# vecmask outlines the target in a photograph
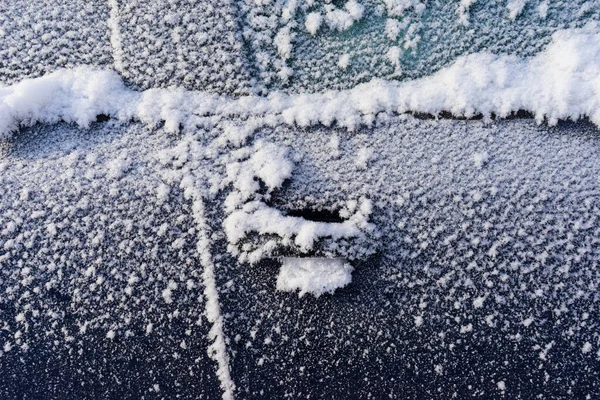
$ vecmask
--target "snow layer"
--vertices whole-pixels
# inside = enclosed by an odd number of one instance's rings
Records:
[[[332,293],[337,289],[347,286],[352,280],[352,266],[343,259],[313,258],[295,258],[287,257],[282,260],[280,271],[277,278],[277,291],[293,292],[299,289],[299,296],[302,297],[308,292],[318,297],[326,293]]]
[[[0,198],[1,316],[0,346],[4,372],[0,393],[14,399],[14,381],[35,382],[38,388],[54,387],[56,380],[43,381],[39,366],[62,366],[61,375],[90,391],[103,384],[108,396],[152,389],[149,394],[214,397],[228,389],[227,368],[240,397],[272,398],[341,397],[351,389],[363,397],[383,398],[410,391],[408,398],[421,398],[423,386],[447,399],[467,393],[482,397],[502,378],[508,398],[534,392],[550,398],[568,398],[576,391],[598,398],[598,301],[600,246],[598,173],[600,156],[597,129],[588,123],[565,123],[551,129],[528,120],[498,121],[488,125],[480,121],[436,121],[379,115],[371,128],[352,133],[336,128],[315,127],[305,130],[278,124],[249,132],[242,128],[255,121],[228,118],[214,126],[200,124],[218,117],[205,117],[178,135],[167,135],[163,126],[151,131],[137,124],[92,123],[90,133],[65,124],[27,128],[10,142],[9,153],[0,160],[0,182],[4,190]],[[227,194],[235,190],[225,166],[236,160],[242,164],[270,143],[289,150],[284,157],[294,163],[289,179],[271,192],[263,181],[258,194],[271,196],[268,206],[281,211],[328,207],[334,211],[351,198],[368,197],[374,207],[368,221],[381,231],[374,256],[353,258],[352,287],[333,296],[313,297],[275,291],[279,265],[267,259],[255,266],[239,264],[222,229]],[[425,376],[417,382],[398,380],[398,368],[411,363]],[[366,170],[354,162],[363,147],[373,151]],[[143,367],[127,369],[133,359]],[[30,361],[50,357],[49,364]]]
[[[306,253],[313,249],[315,242],[321,237],[329,237],[335,240],[350,238],[360,235],[362,231],[372,228],[368,222],[370,207],[368,202],[346,221],[339,223],[316,222],[297,217],[286,216],[279,210],[267,206],[260,202],[249,202],[241,209],[233,212],[224,222],[224,229],[229,241],[234,245],[249,233],[254,232],[261,234],[267,234],[276,235],[283,239],[283,243],[289,243],[293,237],[293,243],[299,247],[300,251]],[[251,261],[258,261],[257,258]]]
[[[89,398],[95,396],[95,383],[101,384],[106,398],[129,397],[123,390],[138,398],[149,389],[182,397],[217,397],[231,388],[222,359],[225,338],[219,330],[221,321],[216,302],[214,282],[211,278],[210,250],[201,245],[200,220],[182,196],[182,189],[166,180],[158,155],[178,142],[171,135],[157,134],[138,123],[118,126],[106,122],[91,124],[89,132],[64,123],[23,130],[21,136],[7,145],[0,156],[0,292],[0,326],[1,398]],[[69,376],[77,382],[76,388],[60,387],[60,393],[52,392],[50,380],[64,382]],[[158,187],[162,195],[160,200],[155,194]],[[45,369],[54,371],[51,379]]]
[[[177,85],[189,89],[236,95],[268,92],[278,89],[294,92],[313,92],[328,89],[347,89],[375,78],[398,79],[386,56],[391,47],[397,46],[406,50],[401,57],[402,79],[412,79],[428,75],[452,63],[459,56],[483,51],[524,56],[537,54],[556,30],[581,27],[587,22],[600,19],[600,11],[595,1],[499,0],[459,1],[375,0],[345,1],[260,1],[174,0],[158,2],[148,0],[88,2],[80,0],[63,3],[50,0],[13,0],[6,3],[0,16],[0,82],[12,83],[27,77],[37,77],[61,68],[70,68],[77,65],[101,65],[119,70],[129,86],[139,89]],[[292,38],[289,59],[283,59],[278,55],[275,37],[285,27]],[[340,54],[349,54],[353,62],[352,68],[342,71],[336,68]],[[511,9],[520,10],[517,18],[511,19]]]
[[[354,23],[362,18],[364,14],[364,6],[363,6],[355,0],[350,0],[345,3],[344,9],[338,9],[331,5],[326,8],[325,20],[331,29],[339,31],[344,31],[349,29]]]
[[[317,124],[328,126],[335,124],[353,130],[362,125],[369,125],[377,113],[397,113],[416,112],[436,115],[446,110],[456,117],[471,117],[481,114],[488,120],[493,116],[506,117],[520,109],[531,112],[539,123],[546,121],[553,126],[560,119],[578,119],[587,117],[600,126],[600,37],[594,24],[583,29],[561,31],[553,35],[553,41],[544,52],[530,59],[481,53],[461,57],[452,65],[428,77],[406,82],[375,80],[348,90],[296,95],[273,92],[268,97],[244,96],[237,98],[181,89],[154,89],[138,92],[125,88],[117,72],[83,67],[70,70],[61,70],[41,78],[31,79],[0,89],[0,137],[7,138],[21,126],[28,126],[37,122],[54,123],[62,120],[86,127],[102,113],[122,121],[137,120],[153,126],[164,121],[167,131],[177,132],[181,124],[192,123],[195,118],[208,115],[223,115],[247,118],[256,116],[265,118],[263,124],[283,123],[305,127]]]
[[[425,8],[425,3],[419,0],[383,0],[386,6],[387,11],[390,16],[403,16],[403,15],[407,9],[414,8],[421,13]]]
[[[109,8],[106,2],[92,2],[85,0],[56,1],[50,0],[11,0],[0,3],[0,83],[13,83],[26,78],[39,77],[61,68],[70,68],[81,65],[108,66],[113,62],[108,25]]]
[[[234,32],[218,24],[215,37],[189,34],[197,28],[187,19],[231,12],[230,8],[177,9],[178,2],[169,2],[173,12],[164,15],[149,2],[132,2],[129,9],[119,8],[123,2],[111,0],[110,26],[115,66],[129,82],[140,78],[139,87],[170,84],[169,76],[155,73],[163,61],[179,85],[202,81],[203,93],[176,89],[133,91],[113,71],[85,68],[68,70],[0,89],[0,133],[8,139],[23,126],[66,121],[94,129],[89,137],[70,126],[28,129],[6,147],[28,143],[24,152],[12,153],[1,162],[0,270],[2,362],[8,372],[0,380],[1,395],[10,399],[19,366],[41,364],[21,362],[39,342],[54,352],[85,360],[90,346],[107,346],[114,362],[136,350],[136,336],[156,345],[152,368],[141,371],[144,376],[169,365],[162,377],[177,387],[203,383],[213,368],[201,356],[213,358],[224,398],[234,397],[233,370],[241,374],[240,390],[254,397],[284,381],[290,397],[301,397],[302,379],[304,361],[314,364],[315,349],[328,348],[311,380],[324,371],[322,388],[337,377],[339,361],[348,364],[362,386],[361,398],[393,396],[398,373],[389,364],[415,365],[432,390],[459,390],[443,372],[467,366],[461,382],[476,395],[485,395],[484,378],[512,396],[521,383],[499,376],[522,358],[476,364],[454,359],[450,353],[471,356],[470,348],[509,349],[513,357],[528,357],[525,376],[546,373],[546,380],[570,369],[581,373],[578,381],[558,383],[563,391],[587,390],[597,398],[597,383],[585,388],[585,380],[598,382],[592,358],[598,358],[598,257],[596,132],[539,130],[523,121],[487,126],[475,123],[413,121],[409,116],[388,120],[390,113],[451,111],[458,116],[505,114],[524,108],[553,124],[559,119],[588,116],[598,125],[597,77],[598,41],[595,27],[556,34],[548,51],[530,59],[481,53],[465,57],[431,77],[404,83],[376,81],[353,89],[301,96],[275,92],[266,97],[227,97],[209,93],[238,93],[235,79],[223,88],[221,74],[210,75],[222,65],[231,66],[227,51],[205,45],[219,61],[196,79],[186,75],[209,58],[185,59],[200,40],[212,45],[226,35],[230,51],[237,51]],[[260,281],[261,268],[226,268],[233,258],[247,252],[246,262],[259,260],[280,243],[305,253],[315,253],[324,236],[334,241],[331,252],[344,255],[348,247],[360,252],[359,296],[311,303],[283,293],[272,303],[273,277]],[[289,32],[278,65],[279,77],[296,77],[292,65],[302,43],[293,30],[297,1],[284,1],[274,29],[269,14],[262,15],[266,32]],[[0,34],[10,46],[1,50],[2,64],[28,57],[15,51],[25,38],[34,65],[40,64],[39,46],[57,35],[52,26],[33,26],[33,34],[15,35],[3,24]],[[350,280],[349,272],[311,270],[282,273],[283,286],[318,292]],[[123,142],[102,143],[116,125],[93,123],[103,113],[120,121],[139,120],[162,132],[185,131],[170,151],[162,152],[176,135],[139,134],[135,127]],[[286,210],[332,203],[343,206],[340,223],[323,223],[287,215]],[[405,60],[401,48],[413,50],[419,35],[417,27],[391,23],[387,38],[403,42],[389,44],[399,68]],[[350,242],[373,231],[372,226],[384,227],[377,262],[365,259],[374,252],[370,242]],[[111,380],[110,392],[125,369],[104,361],[88,371]],[[338,125],[352,130],[362,125],[379,127],[353,135],[334,129],[299,130],[281,125]],[[126,24],[143,15],[146,40],[139,48]],[[260,356],[257,366],[271,362],[266,385],[260,381],[261,368],[240,368],[241,360]],[[419,2],[386,1],[399,9],[404,18]],[[360,73],[365,61],[343,48],[353,62],[348,71]],[[57,50],[56,65],[42,66],[32,77],[60,65],[71,66]],[[303,313],[330,323],[323,327],[295,318]],[[347,38],[366,24],[347,25],[338,12]],[[252,237],[267,238],[267,244],[254,252]],[[280,317],[287,304],[300,307],[299,312]],[[527,16],[529,5],[515,14],[515,24]],[[71,130],[87,138],[72,142],[66,137]],[[249,320],[268,329],[249,331]],[[542,18],[556,13],[554,6],[539,13]],[[267,346],[281,339],[272,349],[259,347],[256,336]],[[228,191],[224,205],[213,195]],[[153,381],[148,390],[159,393],[161,386]],[[337,29],[322,29],[329,35],[343,34]],[[373,17],[365,6],[361,21]],[[270,373],[276,368],[288,368],[282,375]],[[39,143],[49,131],[57,136]],[[552,368],[545,368],[546,359],[555,359]],[[468,21],[477,22],[475,6]],[[137,58],[149,60],[149,71]],[[293,368],[284,364],[294,354]],[[22,375],[35,381],[40,374]],[[483,380],[472,385],[474,374]]]
[[[594,1],[579,0],[550,2],[539,0],[480,0],[430,1],[408,0],[360,0],[360,4],[364,9],[361,19],[351,24],[347,7],[348,1],[247,1],[239,2],[244,43],[249,47],[249,62],[253,67],[258,91],[263,94],[279,88],[291,93],[321,91],[327,89],[347,89],[375,78],[388,79],[412,79],[429,75],[449,65],[461,56],[486,51],[496,54],[507,54],[523,56],[533,56],[549,43],[553,32],[568,28],[580,28],[588,22],[600,20],[600,10]],[[294,36],[290,57],[285,60],[278,59],[274,38],[278,31],[286,26]],[[401,76],[395,74],[396,68],[387,61],[388,50],[395,45],[405,50],[399,60],[404,72]],[[346,15],[339,20],[348,21],[348,29],[340,31],[328,23],[327,15]],[[353,60],[353,67],[343,72],[335,68],[341,54],[349,54]],[[288,78],[282,79],[284,69]]]
[[[273,254],[278,248],[276,243],[293,248],[301,253],[307,253],[314,250],[315,243],[324,238],[328,238],[334,241],[359,237],[363,237],[365,233],[373,231],[373,226],[367,222],[373,206],[368,199],[361,199],[360,207],[356,201],[352,201],[341,211],[346,220],[342,222],[323,222],[311,221],[301,217],[289,216],[282,211],[267,204],[275,190],[280,188],[286,180],[293,177],[293,164],[289,158],[289,148],[257,140],[253,146],[242,148],[234,152],[234,157],[247,158],[242,160],[224,159],[227,178],[223,183],[232,185],[232,189],[224,203],[226,215],[222,226],[230,244],[229,249],[242,262],[249,262],[253,264]],[[237,245],[251,233],[269,237],[273,235],[280,237],[278,241],[268,240],[263,244],[259,243],[255,248],[250,242],[240,246]],[[261,184],[267,188],[261,191]]]
[[[152,87],[166,87],[174,85],[191,89],[240,95],[248,93],[248,79],[247,68],[240,45],[241,39],[235,21],[235,4],[229,0],[214,1],[204,0],[177,0],[165,2],[159,2],[144,0],[109,0],[110,16],[108,23],[111,35],[111,42],[115,67],[129,83],[140,89],[148,89]]]
[[[304,130],[284,125],[257,130],[252,139],[284,144],[293,150],[294,168],[290,181],[273,193],[272,203],[282,210],[323,206],[360,193],[373,201],[374,211],[368,220],[381,231],[375,256],[353,260],[352,287],[321,298],[272,291],[280,265],[274,260],[235,269],[235,290],[220,297],[240,310],[228,320],[230,336],[241,338],[230,346],[239,353],[232,361],[234,371],[249,366],[251,382],[236,381],[239,387],[260,398],[260,390],[274,397],[341,397],[350,385],[363,397],[421,399],[424,387],[443,398],[462,397],[465,393],[484,398],[494,394],[497,380],[506,382],[506,396],[517,398],[533,393],[546,397],[570,398],[570,390],[598,397],[598,320],[599,200],[597,172],[600,167],[598,131],[591,123],[560,123],[557,127],[537,126],[535,121],[518,119],[487,124],[481,121],[437,121],[382,116],[370,127],[353,134],[337,128],[316,127]],[[397,381],[398,369],[389,368],[399,361],[417,366],[427,376],[417,382]],[[356,154],[366,146],[376,155],[365,170],[355,164]],[[340,155],[332,158],[329,142],[335,134]],[[594,345],[588,353],[581,352],[586,341]],[[309,383],[324,379],[317,392]],[[581,376],[583,380],[570,382],[565,376]],[[311,369],[317,353],[320,364]],[[349,385],[335,390],[336,382]],[[294,353],[294,362],[283,364]],[[345,378],[349,368],[356,375]],[[349,383],[357,375],[361,383]]]

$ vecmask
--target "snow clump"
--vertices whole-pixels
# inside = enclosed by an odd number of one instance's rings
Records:
[[[242,148],[237,151],[237,156],[245,159],[227,163],[227,178],[224,182],[232,185],[233,189],[225,199],[225,210],[228,215],[223,222],[224,231],[230,245],[229,250],[243,262],[247,261],[253,263],[271,255],[277,246],[277,242],[270,241],[250,251],[249,244],[237,246],[247,235],[253,233],[278,236],[282,245],[292,247],[301,253],[311,252],[319,239],[327,237],[335,240],[353,238],[373,229],[368,219],[372,209],[370,201],[363,199],[359,208],[357,202],[350,202],[347,208],[343,210],[345,221],[336,223],[311,221],[301,217],[289,216],[282,211],[267,204],[273,191],[281,187],[284,182],[292,176],[293,164],[289,159],[289,150],[285,147],[258,141],[252,147]],[[261,181],[266,189],[266,193],[261,193]]]
[[[332,293],[337,289],[347,286],[352,280],[351,274],[353,270],[352,266],[343,259],[339,258],[327,259],[329,258],[295,258],[287,257],[283,259],[280,271],[277,280],[277,290],[288,292],[299,290],[299,297],[303,296],[307,293],[312,293],[316,298],[326,293]]]
[[[453,64],[428,77],[404,82],[388,81],[376,79],[348,90],[332,90],[311,94],[289,94],[275,91],[265,97],[248,95],[236,98],[199,91],[191,91],[179,88],[151,89],[141,92],[127,89],[116,72],[97,68],[81,67],[69,70],[60,70],[41,78],[29,79],[0,89],[0,139],[8,139],[21,127],[41,123],[71,122],[87,128],[101,113],[123,122],[136,120],[151,126],[157,126],[164,121],[166,132],[178,132],[181,126],[193,122],[200,116],[216,115],[247,118],[264,118],[263,125],[284,124],[306,127],[320,124],[325,126],[338,125],[352,131],[364,125],[369,126],[377,114],[418,112],[436,115],[446,111],[457,117],[473,117],[481,114],[487,121],[494,115],[504,119],[520,109],[532,113],[538,123],[547,122],[553,126],[560,120],[587,118],[600,127],[600,43],[600,35],[593,23],[584,28],[558,31],[545,51],[530,59],[482,52],[461,57]],[[282,58],[290,56],[287,30],[282,33],[280,47]],[[395,51],[388,55],[396,61]],[[282,69],[288,77],[291,70]]]
[[[326,5],[326,10],[325,19],[329,27],[334,30],[341,31],[347,30],[358,20],[362,19],[364,12],[364,6],[363,6],[355,0],[350,0],[345,5],[343,10],[335,7],[336,6],[330,4]]]
[[[310,34],[314,36],[316,34],[320,27],[323,19],[322,15],[318,12],[312,12],[307,15],[305,22],[305,26],[307,30]]]

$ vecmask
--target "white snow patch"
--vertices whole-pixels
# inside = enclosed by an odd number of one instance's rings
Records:
[[[340,9],[330,4],[326,5],[326,9],[325,20],[331,29],[339,31],[344,31],[350,28],[358,20],[362,19],[364,12],[364,6],[363,6],[355,0],[350,0],[345,4],[344,9]]]
[[[252,153],[248,160],[237,162],[230,162],[227,166],[227,179],[226,183],[232,183],[235,190],[231,193],[226,200],[226,210],[231,211],[253,197],[258,191],[260,187],[258,182],[255,178],[262,180],[270,192],[282,185],[284,181],[290,177],[293,169],[293,164],[288,158],[289,150],[285,147],[278,146],[274,144],[258,141],[249,149]]]
[[[51,223],[46,226],[47,232],[49,236],[55,236],[57,233],[57,228],[55,223]]]
[[[170,192],[170,187],[167,185],[161,182],[158,186],[156,190],[158,203],[160,204],[164,203],[168,199]]]
[[[177,285],[174,281],[170,281],[169,285],[162,292],[162,296],[164,300],[167,304],[171,304],[173,301],[172,297],[173,295],[173,291],[177,289]]]
[[[260,122],[253,119],[249,119],[251,120],[247,120],[242,124],[237,124],[228,122],[224,122],[221,124],[223,128],[223,135],[219,139],[219,145],[224,147],[227,143],[231,143],[237,147],[242,146],[246,141],[260,126]]]
[[[392,64],[395,68],[395,73],[396,75],[400,75],[402,70],[400,60],[400,58],[402,54],[402,50],[397,46],[391,46],[386,54],[388,59]]]
[[[224,232],[232,249],[250,233],[257,233],[261,235],[277,235],[282,244],[294,246],[296,250],[306,253],[312,250],[315,242],[322,238],[330,238],[334,240],[361,237],[368,231],[372,231],[373,227],[368,221],[372,208],[371,201],[362,198],[359,207],[356,201],[348,201],[348,206],[339,213],[345,221],[336,223],[311,221],[301,217],[289,216],[277,208],[271,207],[265,203],[272,191],[280,187],[284,181],[292,176],[293,164],[288,157],[288,148],[274,144],[257,141],[253,146],[240,149],[236,153],[239,161],[229,160],[227,164],[227,177],[223,184],[231,184],[233,189],[225,200],[225,210],[228,214],[223,223]],[[254,263],[271,254],[277,244],[273,239],[251,252],[243,246],[237,254],[240,261]],[[260,180],[266,185],[267,193],[260,194]],[[363,156],[363,163],[367,163],[370,153]],[[330,146],[338,147],[339,145],[335,140]]]
[[[364,6],[363,6],[355,0],[350,0],[345,4],[345,8],[351,16],[355,21],[359,20],[363,17],[364,13]]]
[[[310,34],[314,36],[316,34],[320,27],[323,19],[322,15],[318,12],[312,12],[307,15],[305,22],[305,26],[307,30]]]
[[[305,127],[317,124],[329,126],[335,123],[350,130],[371,124],[376,113],[405,113],[411,111],[436,115],[445,110],[458,117],[471,117],[481,113],[487,119],[493,114],[503,118],[518,110],[531,111],[539,124],[546,120],[552,126],[560,120],[588,118],[600,127],[600,34],[593,23],[586,28],[560,31],[554,34],[552,43],[542,53],[530,58],[482,53],[461,57],[453,64],[430,76],[407,82],[374,80],[351,89],[310,94],[288,94],[276,91],[265,97],[253,96],[231,97],[175,88],[155,89],[139,92],[127,89],[116,71],[85,67],[58,71],[40,78],[28,79],[16,84],[0,88],[0,139],[7,139],[22,126],[30,126],[36,123],[56,123],[62,120],[86,127],[101,113],[121,121],[137,120],[154,127],[163,122],[167,132],[178,132],[180,125],[200,116],[225,115],[229,117],[264,118],[264,124],[281,123]],[[280,38],[280,53],[287,57],[291,52],[290,35],[283,29]]]
[[[119,114],[118,110],[127,108],[125,101],[135,93],[126,90],[120,78],[114,71],[93,69],[82,67],[71,70],[61,70],[43,77],[34,79],[28,79],[10,86],[0,88],[0,139],[10,137],[11,133],[19,130],[19,125],[30,126],[37,122],[50,123],[58,123],[61,119],[67,122],[73,122],[83,127],[87,127],[100,114]]]
[[[385,31],[386,35],[390,40],[395,41],[398,37],[401,31],[407,28],[407,23],[404,21],[399,21],[393,18],[387,18],[385,26]]]
[[[415,325],[417,328],[422,326],[423,324],[423,317],[421,316],[416,316],[415,315],[414,320]]]
[[[360,211],[353,215],[346,221],[339,223],[331,223],[310,221],[300,217],[287,216],[277,209],[269,207],[264,203],[257,201],[246,203],[241,209],[232,212],[225,220],[223,226],[229,242],[234,245],[249,233],[254,232],[261,234],[273,234],[279,236],[287,242],[294,238],[293,242],[304,252],[311,251],[318,238],[329,237],[336,240],[346,238],[357,237],[368,224],[367,215],[363,215]]]
[[[526,4],[527,0],[508,0],[507,4],[507,8],[509,12],[509,19],[514,20],[520,15]]]
[[[108,18],[107,24],[110,31],[110,40],[112,48],[112,52],[115,68],[122,73],[126,74],[126,69],[124,65],[124,61],[123,42],[119,24],[120,24],[120,17],[117,0],[108,0],[108,5],[110,9],[109,20]]]
[[[283,258],[281,268],[277,280],[277,290],[281,291],[292,292],[298,290],[300,298],[307,293],[310,293],[317,297],[325,293],[333,293],[336,289],[344,287],[350,283],[352,279],[351,274],[354,268],[342,258]]]
[[[387,10],[388,15],[393,16],[403,16],[405,12],[410,9],[414,9],[417,13],[421,13],[425,9],[425,5],[422,1],[418,0],[383,0]]]
[[[539,18],[544,19],[546,19],[547,18],[549,6],[548,1],[543,1],[538,5],[537,9]]]
[[[486,298],[484,296],[480,296],[473,300],[473,307],[477,309],[482,307],[484,302]]]
[[[120,179],[131,166],[131,160],[125,157],[121,157],[110,161],[107,165],[108,169],[107,176],[112,179]]]
[[[585,354],[589,353],[592,349],[592,344],[589,342],[585,342],[581,350],[583,354]]]
[[[476,168],[481,169],[485,165],[489,158],[489,156],[487,152],[482,152],[478,153],[473,154],[473,162]]]
[[[282,14],[282,22],[287,23],[293,19],[295,15],[296,11],[298,7],[298,1],[296,0],[288,0],[282,9],[281,16]]]
[[[358,152],[357,156],[355,160],[356,166],[360,169],[365,169],[367,168],[369,163],[373,158],[374,154],[372,149],[367,147],[362,147]]]
[[[346,53],[346,54],[341,55],[338,61],[338,65],[342,70],[346,70],[348,68],[350,61],[350,55]]]
[[[528,318],[522,321],[523,325],[526,327],[528,327],[533,323],[534,319],[533,317],[528,317]]]
[[[285,60],[289,59],[291,57],[291,53],[293,49],[292,43],[293,35],[291,31],[289,26],[287,26],[281,29],[280,29],[276,36],[275,35],[274,43],[277,49],[278,54]]]
[[[460,0],[460,1],[459,5],[457,9],[457,13],[459,17],[459,21],[462,25],[467,26],[469,25],[469,8],[478,0]]]
[[[287,66],[283,66],[278,72],[277,74],[281,80],[281,81],[285,83],[289,81],[289,80],[293,75],[294,74],[293,69]]]

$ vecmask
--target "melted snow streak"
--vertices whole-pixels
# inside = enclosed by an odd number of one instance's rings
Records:
[[[210,115],[234,117],[265,117],[258,125],[270,125],[282,123],[304,127],[321,124],[327,126],[336,124],[352,131],[362,125],[371,125],[376,114],[416,112],[437,115],[446,110],[456,117],[471,117],[481,114],[487,119],[493,116],[505,117],[518,110],[525,110],[534,114],[538,123],[546,121],[552,126],[559,120],[587,118],[600,126],[600,36],[593,27],[577,30],[567,30],[556,33],[552,42],[545,51],[532,58],[522,58],[481,53],[462,57],[452,65],[428,77],[406,82],[374,80],[349,90],[295,95],[274,92],[265,97],[252,96],[232,97],[181,89],[154,89],[138,92],[126,88],[117,72],[83,67],[58,71],[41,78],[27,80],[0,89],[0,137],[7,138],[20,127],[37,123],[74,122],[85,128],[101,113],[122,121],[137,120],[153,127],[164,122],[166,131],[177,132],[181,125],[192,124],[200,117]]]

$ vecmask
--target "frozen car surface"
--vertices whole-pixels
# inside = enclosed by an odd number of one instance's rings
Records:
[[[170,179],[171,167],[160,153],[184,142],[189,163],[195,179],[209,181],[224,173],[206,155],[192,156],[205,144],[207,131],[175,138],[162,131],[95,123],[88,132],[64,125],[32,128],[19,133],[4,159],[2,208],[3,366],[2,392],[8,397],[97,397],[178,395],[183,398],[220,397],[215,363],[207,356],[211,326],[204,318],[203,263],[196,247],[198,228],[214,231],[211,248],[224,323],[231,374],[240,397],[370,396],[443,397],[457,395],[529,397],[539,393],[554,397],[581,397],[598,391],[597,319],[598,168],[595,126],[564,124],[550,130],[520,119],[486,126],[480,122],[398,120],[394,118],[358,133],[320,128],[301,131],[288,128],[265,129],[254,139],[289,145],[295,164],[290,180],[270,199],[270,207],[318,220],[324,217],[306,212],[343,204],[348,199],[366,197],[372,201],[373,242],[358,243],[374,252],[353,261],[352,284],[319,297],[276,291],[279,262],[268,257],[252,266],[233,257],[223,230],[223,195],[209,198],[206,216],[210,227],[199,227],[192,217],[194,205]],[[365,166],[357,164],[355,154],[367,148],[372,155]],[[332,134],[338,138],[336,147],[330,143]]]
[[[199,398],[219,391],[217,378],[207,352],[209,326],[202,322],[203,304],[201,274],[190,215],[183,211],[181,202],[169,201],[169,193],[160,192],[163,200],[156,202],[160,179],[152,159],[154,152],[173,143],[166,135],[149,135],[148,130],[134,126],[115,129],[96,124],[87,132],[63,124],[52,127],[37,127],[22,133],[22,139],[11,148],[10,166],[4,169],[2,180],[9,190],[3,191],[2,304],[3,323],[2,398],[109,398],[140,396],[161,390],[174,396],[183,390]],[[21,326],[15,331],[9,328],[14,320]],[[182,296],[170,296],[178,287]],[[168,334],[156,334],[164,329]]]
[[[3,1],[0,5],[0,36],[2,43],[0,47],[0,83],[14,83],[28,77],[38,77],[60,68],[71,68],[77,65],[111,65],[113,61],[109,31],[107,23],[110,9],[107,2],[70,0],[53,1],[41,0],[18,0],[14,1]]]
[[[109,0],[105,2],[14,1],[0,4],[0,237],[0,399],[213,398],[593,398],[600,397],[599,274],[600,70],[600,33],[597,27],[598,3],[589,1],[417,1],[410,0],[167,2]]]

